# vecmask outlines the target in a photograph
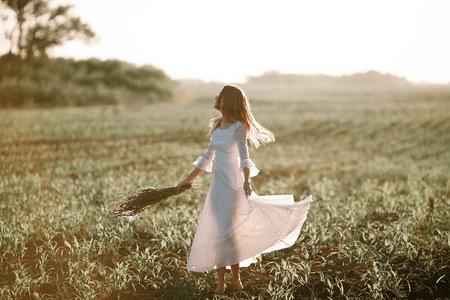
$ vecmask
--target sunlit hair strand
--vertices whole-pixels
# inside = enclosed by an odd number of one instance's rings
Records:
[[[243,90],[234,85],[225,85],[219,94],[218,103],[218,107],[222,107],[222,116],[217,118],[210,119],[210,130],[209,135],[211,135],[213,131],[217,129],[223,118],[228,122],[232,122],[239,121],[243,122],[246,126],[249,141],[257,148],[261,145],[264,145],[275,140],[273,133],[256,121],[251,111],[249,102]]]

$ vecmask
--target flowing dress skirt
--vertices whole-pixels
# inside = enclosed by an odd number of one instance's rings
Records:
[[[239,263],[240,267],[245,267],[255,262],[257,257],[262,254],[292,246],[298,238],[302,226],[306,219],[309,206],[312,201],[311,196],[299,202],[294,202],[293,195],[281,195],[259,196],[254,193],[247,198],[243,190],[243,177],[239,167],[239,161],[235,153],[216,153],[216,161],[213,175],[194,239],[186,268],[196,272],[203,272],[222,267],[227,267]]]

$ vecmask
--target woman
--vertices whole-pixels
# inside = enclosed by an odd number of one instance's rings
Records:
[[[202,272],[217,269],[218,281],[216,292],[223,292],[226,287],[224,277],[226,267],[231,267],[234,288],[240,291],[243,287],[239,275],[239,267],[245,267],[254,262],[260,254],[292,246],[298,237],[302,225],[306,218],[311,196],[300,202],[294,203],[293,195],[258,196],[254,193],[250,184],[250,177],[257,175],[259,171],[249,157],[247,139],[256,147],[275,140],[273,134],[257,122],[251,113],[249,103],[244,93],[238,86],[226,85],[215,99],[215,107],[222,115],[210,121],[210,144],[205,154],[194,162],[195,168],[178,186],[191,182],[204,170],[211,172],[213,159],[216,159],[214,171],[204,206],[193,242],[186,269],[197,272]]]

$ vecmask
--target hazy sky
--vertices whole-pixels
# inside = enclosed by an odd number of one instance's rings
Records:
[[[448,15],[450,8],[450,0],[296,0],[275,0],[271,1],[235,0],[220,1],[210,0],[66,0],[76,5],[75,10],[93,29],[100,39],[89,46],[79,42],[72,42],[53,51],[54,55],[82,58],[97,57],[102,59],[116,58],[138,64],[150,64],[162,69],[174,79],[186,78],[239,83],[245,81],[246,76],[255,76],[267,71],[277,70],[283,73],[340,75],[375,70],[403,76],[413,82],[450,83],[450,19]]]

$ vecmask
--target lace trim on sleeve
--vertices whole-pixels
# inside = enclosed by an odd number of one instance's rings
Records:
[[[241,160],[240,167],[241,172],[243,172],[244,167],[250,169],[250,177],[252,177],[256,176],[259,172],[255,165],[249,157],[249,155],[247,143],[247,130],[245,124],[241,122],[238,122],[238,125],[235,131],[239,153],[240,159]]]
[[[198,157],[196,161],[193,162],[194,166],[207,172],[212,172],[212,169],[213,165],[212,161],[214,158],[215,154],[215,150],[210,146],[209,146],[206,152],[203,157]]]
[[[240,168],[241,172],[243,172],[244,167],[250,169],[250,177],[252,177],[257,176],[260,171],[260,170],[256,168],[256,166],[251,159],[248,158],[247,160],[241,161]]]
[[[212,169],[213,165],[212,161],[208,161],[203,158],[204,157],[200,157],[202,156],[198,157],[196,161],[193,162],[193,165],[200,169],[201,169],[208,172],[212,172]]]

